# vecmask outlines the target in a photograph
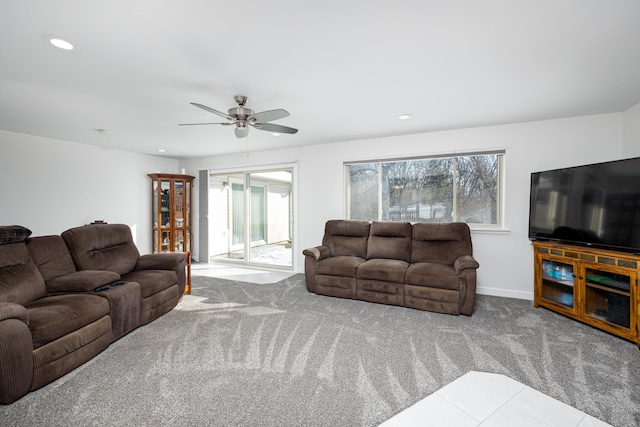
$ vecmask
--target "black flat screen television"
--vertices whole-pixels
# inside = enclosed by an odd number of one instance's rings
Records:
[[[622,160],[532,173],[531,178],[529,229],[529,239],[553,241],[636,253],[640,253],[640,157]]]

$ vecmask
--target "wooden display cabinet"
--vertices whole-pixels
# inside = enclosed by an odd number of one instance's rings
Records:
[[[147,175],[152,179],[152,249],[154,253],[169,252],[187,252],[188,263],[187,272],[187,287],[186,292],[190,294],[190,259],[192,240],[192,229],[191,206],[192,188],[194,176],[178,174],[166,174],[155,173]]]
[[[634,342],[640,347],[640,337],[638,330],[640,312],[637,281],[640,263],[640,257],[629,253],[619,252],[545,242],[534,242],[534,307],[541,306]]]

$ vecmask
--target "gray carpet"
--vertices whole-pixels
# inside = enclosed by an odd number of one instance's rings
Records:
[[[106,426],[110,425],[269,426],[375,426],[471,370],[501,373],[615,426],[640,426],[640,352],[636,345],[543,309],[534,309],[529,301],[479,295],[473,317],[443,315],[398,307],[314,295],[306,292],[303,275],[296,275],[275,284],[254,284],[203,277],[193,277],[193,295],[185,297],[175,310],[115,342],[99,356],[63,378],[7,406],[0,407],[0,426]]]

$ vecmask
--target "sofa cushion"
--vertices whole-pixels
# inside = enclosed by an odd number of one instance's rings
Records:
[[[457,290],[459,289],[458,278],[453,266],[436,263],[417,263],[409,265],[405,277],[405,283],[409,285],[415,285],[435,288]]]
[[[423,262],[453,265],[456,259],[463,255],[472,255],[472,247],[470,231],[468,225],[464,223],[415,223],[412,227],[412,236],[411,263],[416,263]]]
[[[53,278],[76,272],[76,268],[62,236],[51,235],[53,236],[40,236],[28,239],[26,243],[30,255],[46,282]]]
[[[412,227],[410,222],[382,222],[374,221],[370,227],[370,233],[368,241],[367,254],[367,259],[379,258],[400,260],[409,262],[411,257],[411,243]]]
[[[146,298],[170,287],[178,283],[177,275],[174,270],[142,270],[138,271],[134,271],[130,273],[122,275],[122,280],[129,282],[138,282],[140,286],[142,298]]]
[[[79,329],[109,314],[109,304],[107,299],[93,294],[69,294],[43,298],[26,305],[29,317],[29,329],[31,330],[34,348],[39,347]]]
[[[33,374],[31,390],[36,390],[70,372],[90,360],[108,347],[111,342],[111,320],[109,316],[104,316],[96,321],[33,350]]]
[[[401,260],[385,259],[369,259],[358,266],[357,273],[357,279],[367,279],[399,283],[403,283],[405,279],[405,274],[409,265],[407,262]]]
[[[45,296],[46,292],[45,283],[43,278],[30,257],[24,242],[14,243],[0,245],[0,301],[5,302],[12,302],[17,304],[24,305],[32,301]]]
[[[358,266],[365,261],[363,258],[352,256],[335,256],[324,259],[318,262],[316,268],[316,275],[339,276],[351,278],[356,278]]]
[[[70,229],[62,233],[63,238],[78,270],[106,270],[113,271],[121,275],[132,271],[135,267],[139,257],[139,253],[132,239],[130,227],[123,224],[93,224]]]
[[[368,237],[370,228],[370,223],[366,221],[346,220],[329,220],[325,226],[325,233],[323,238],[322,245],[328,247],[332,257],[339,256],[353,256],[361,258],[366,258]]]
[[[26,240],[30,236],[32,232],[28,229],[22,226],[16,225],[7,225],[5,226],[0,226],[0,245],[5,244],[21,242]]]

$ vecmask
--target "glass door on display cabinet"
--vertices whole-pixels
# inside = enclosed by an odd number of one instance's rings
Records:
[[[185,229],[186,225],[185,220],[185,182],[181,180],[174,180],[173,185],[173,228],[172,251],[183,252],[185,245]]]
[[[603,322],[615,328],[622,328],[631,332],[635,331],[635,310],[632,299],[632,289],[636,282],[635,273],[612,269],[610,270],[596,266],[585,266],[585,315],[596,322]]]
[[[574,284],[576,273],[576,268],[574,264],[560,261],[548,258],[541,258],[541,276],[539,286],[539,297],[541,301],[553,303],[573,312],[577,311],[577,304]]]

